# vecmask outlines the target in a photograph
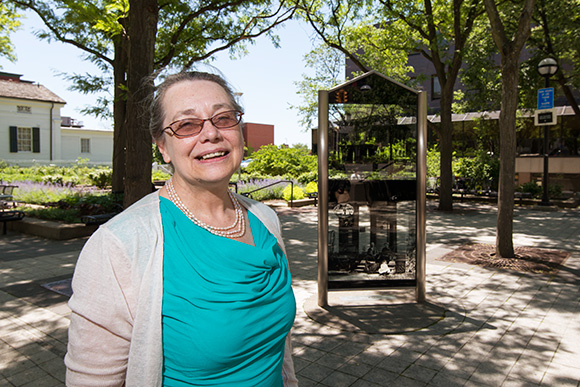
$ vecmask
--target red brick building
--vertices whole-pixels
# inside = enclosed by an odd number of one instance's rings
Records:
[[[248,149],[249,153],[256,151],[263,145],[269,145],[274,144],[274,125],[253,123],[244,123],[243,128],[243,133],[245,145]]]

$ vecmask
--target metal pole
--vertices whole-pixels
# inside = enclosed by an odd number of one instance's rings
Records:
[[[318,305],[324,307],[328,305],[328,152],[328,139],[329,123],[328,102],[329,96],[327,90],[319,90],[318,99]]]
[[[416,242],[416,274],[417,278],[416,293],[416,299],[418,303],[423,303],[426,299],[426,171],[427,167],[426,162],[427,136],[427,91],[420,91],[418,97],[417,128],[417,197],[416,221],[417,223]]]
[[[544,124],[543,151],[543,177],[542,182],[543,194],[542,199],[540,204],[546,206],[550,205],[549,201],[548,188],[549,160],[548,147],[549,126]],[[549,89],[549,82],[550,75],[545,75],[545,87]]]

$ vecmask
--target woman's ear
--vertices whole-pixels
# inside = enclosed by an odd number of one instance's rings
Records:
[[[162,156],[165,163],[169,164],[171,161],[171,159],[167,153],[165,147],[165,141],[163,137],[162,137],[157,140],[156,139],[156,144]]]

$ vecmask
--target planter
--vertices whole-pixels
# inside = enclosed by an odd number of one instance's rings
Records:
[[[95,225],[91,226],[86,226],[83,224],[69,224],[61,222],[51,221],[28,217],[27,217],[17,222],[10,222],[8,225],[8,230],[55,240],[66,240],[81,237],[89,236],[99,227]]]

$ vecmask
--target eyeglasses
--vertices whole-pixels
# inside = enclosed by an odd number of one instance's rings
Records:
[[[193,136],[200,133],[206,121],[210,121],[212,125],[219,129],[226,129],[234,127],[240,123],[243,113],[234,110],[219,113],[207,119],[191,118],[187,118],[179,120],[173,122],[163,129],[165,131],[169,129],[177,138],[183,138]]]

